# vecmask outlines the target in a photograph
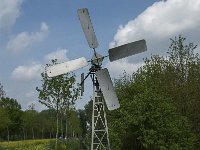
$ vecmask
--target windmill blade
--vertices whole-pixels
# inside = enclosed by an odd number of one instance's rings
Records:
[[[46,67],[46,72],[49,77],[53,77],[56,76],[69,72],[76,70],[83,67],[87,65],[88,63],[85,57],[83,57],[73,60],[65,62],[60,64],[56,64],[56,65]]]
[[[87,8],[82,8],[84,9],[78,9],[77,13],[78,12],[79,19],[84,33],[88,43],[91,49],[92,48],[97,48],[98,46],[98,42],[93,28],[90,18],[89,13]]]
[[[84,73],[82,73],[81,76],[81,83],[80,87],[81,85],[81,91],[80,89],[81,93],[81,96],[83,96],[84,88]]]
[[[100,70],[95,73],[97,77],[98,82],[104,97],[105,101],[107,105],[107,107],[109,110],[113,110],[119,108],[120,106],[117,96],[112,83],[109,73],[107,69],[107,68]]]
[[[143,52],[147,50],[146,41],[144,40],[141,40],[137,41],[123,45],[110,49],[109,49],[108,53],[109,51],[109,58],[111,62],[122,58],[130,56],[136,54]]]

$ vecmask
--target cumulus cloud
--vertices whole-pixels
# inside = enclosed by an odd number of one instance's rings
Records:
[[[122,59],[122,60],[111,62],[105,65],[107,66],[104,67],[108,68],[111,76],[114,77],[118,76],[119,74],[120,73],[125,71],[126,73],[131,74],[136,71],[137,71],[138,68],[144,65],[144,62],[135,63],[131,63],[126,60],[128,59]]]
[[[43,70],[43,68],[41,64],[36,62],[32,62],[31,64],[27,65],[22,65],[15,68],[11,75],[12,79],[18,80],[25,81],[36,79],[38,79],[39,78],[41,73]]]
[[[156,2],[151,6],[149,7],[135,19],[134,19],[130,21],[125,25],[120,25],[118,30],[114,37],[114,41],[110,43],[110,47],[118,46],[119,45],[136,40],[143,38],[145,38],[150,41],[153,40],[165,39],[175,35],[183,33],[192,31],[196,28],[199,33],[200,16],[199,18],[200,10],[200,1],[192,0],[168,0],[166,1],[162,1]]]
[[[118,67],[123,70],[128,66],[132,65],[130,63],[136,63],[141,62],[143,57],[149,56],[151,54],[160,54],[163,55],[164,53],[165,55],[170,43],[170,38],[174,38],[174,36],[182,35],[188,39],[196,44],[199,44],[198,38],[200,33],[200,16],[199,18],[200,10],[200,1],[194,0],[168,0],[166,1],[159,1],[154,3],[153,5],[149,7],[143,12],[134,19],[129,21],[127,24],[119,26],[118,30],[115,35],[113,41],[109,45],[110,48],[118,46],[123,44],[142,39],[145,39],[147,43],[148,51],[139,55],[136,59],[136,57],[132,57],[126,58],[126,61],[129,62],[128,64],[121,64],[122,68]],[[114,66],[110,68],[113,70]],[[110,63],[108,66],[112,65]]]
[[[24,95],[28,98],[30,98],[36,96],[37,93],[34,91],[30,91],[28,92]]]
[[[47,61],[51,61],[52,59],[56,59],[60,62],[66,61],[70,59],[67,58],[67,55],[66,55],[68,51],[67,49],[62,49],[58,48],[57,50],[50,53],[45,56],[45,60]]]
[[[20,8],[23,0],[1,0],[0,5],[0,30],[7,30],[11,28],[14,24],[16,21],[16,20],[20,15]]]
[[[36,32],[28,33],[30,32],[22,32],[17,35],[11,37],[7,44],[7,49],[15,52],[18,53],[28,49],[30,49],[30,48],[33,44],[41,42],[47,37],[49,29],[48,30],[48,25],[44,22],[41,23],[40,31]]]
[[[15,80],[25,81],[29,81],[31,80],[40,78],[41,74],[44,70],[44,62],[32,62],[23,65],[17,66],[13,71],[11,75],[11,78]],[[62,49],[58,48],[57,50],[48,54],[44,56],[44,60],[47,61],[49,61],[53,59],[57,59],[60,61],[58,62],[70,60],[66,57],[66,53],[69,51],[66,49]],[[31,95],[31,93],[30,93],[26,95],[27,97]]]

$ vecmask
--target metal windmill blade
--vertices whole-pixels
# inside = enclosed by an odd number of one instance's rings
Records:
[[[56,76],[69,72],[79,69],[88,65],[88,63],[85,57],[83,57],[73,60],[58,64],[51,66],[46,67],[46,72],[49,77],[53,77]]]
[[[104,97],[104,99],[106,103],[108,110],[113,110],[119,108],[120,106],[116,93],[114,89],[113,84],[112,82],[107,68],[100,70],[95,73],[97,77],[98,82]]]
[[[82,73],[81,76],[81,96],[83,96],[84,88],[84,73]]]
[[[79,19],[84,33],[88,43],[91,49],[92,48],[97,48],[98,46],[98,42],[93,28],[90,18],[89,13],[87,8],[82,8],[84,9],[78,9],[77,13],[78,12]]]
[[[109,59],[111,62],[119,59],[127,57],[133,55],[143,52],[147,50],[146,42],[143,38],[143,40],[141,40],[130,43],[123,45],[110,49],[109,49],[108,53],[109,51]]]

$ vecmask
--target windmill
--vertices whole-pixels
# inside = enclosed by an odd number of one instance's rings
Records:
[[[89,61],[92,64],[86,76],[84,78],[84,74],[81,74],[81,88],[82,86],[81,94],[82,96],[84,89],[84,82],[87,77],[90,76],[92,80],[93,84],[93,103],[92,126],[92,135],[91,148],[96,150],[101,149],[110,149],[110,144],[109,140],[108,129],[105,110],[105,103],[109,111],[119,108],[120,106],[119,102],[112,83],[109,73],[107,68],[102,69],[102,62],[107,56],[111,62],[129,56],[146,51],[147,49],[145,40],[141,40],[130,43],[113,48],[108,50],[109,55],[103,56],[97,53],[95,48],[97,48],[98,44],[97,40],[90,18],[89,13],[87,7],[82,9],[78,9],[77,13],[84,33],[88,43],[89,47],[93,49],[93,55],[91,60],[87,61],[85,57],[83,57],[73,60],[47,67],[46,72],[49,77],[53,77],[59,75],[79,69],[88,65]]]

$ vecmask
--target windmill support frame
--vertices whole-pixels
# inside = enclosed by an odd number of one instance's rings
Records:
[[[95,73],[91,73],[91,77],[93,82],[93,105],[92,122],[92,132],[91,150],[110,150],[110,145],[108,129],[106,115],[105,109],[105,105],[102,92],[100,88],[99,87],[98,81],[96,77]]]

